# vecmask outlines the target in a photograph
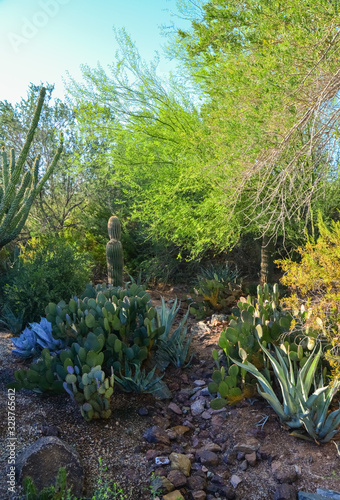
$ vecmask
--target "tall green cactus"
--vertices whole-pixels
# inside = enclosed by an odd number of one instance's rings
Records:
[[[108,275],[108,282],[116,286],[123,286],[123,251],[122,244],[120,240],[121,236],[121,225],[119,219],[115,216],[111,216],[108,222],[108,232],[110,240],[106,246],[107,263]]]
[[[45,96],[46,90],[43,86],[40,90],[38,101],[30,127],[23,147],[17,160],[15,160],[14,148],[10,152],[10,162],[3,147],[0,153],[2,160],[2,167],[0,170],[0,249],[18,236],[25,223],[34,200],[52,173],[58,161],[63,149],[63,142],[62,137],[56,153],[50,165],[40,180],[38,182],[38,175],[40,156],[36,158],[32,170],[24,172],[24,166],[39,120]]]

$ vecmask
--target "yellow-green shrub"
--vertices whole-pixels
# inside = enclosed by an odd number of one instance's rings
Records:
[[[340,370],[340,343],[339,334],[340,312],[340,222],[332,221],[331,226],[327,227],[319,214],[318,221],[319,237],[315,240],[309,236],[304,247],[296,249],[301,257],[300,263],[286,259],[275,262],[282,268],[285,274],[280,280],[284,285],[288,286],[292,293],[285,304],[293,309],[300,308],[302,304],[308,312],[306,326],[310,331],[317,332],[320,337],[329,342],[327,357],[335,369]]]

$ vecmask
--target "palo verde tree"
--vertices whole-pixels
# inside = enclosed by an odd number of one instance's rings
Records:
[[[54,156],[51,162],[39,180],[39,174],[40,156],[37,156],[31,168],[28,168],[25,163],[37,128],[45,96],[46,90],[43,86],[40,90],[39,96],[33,117],[23,146],[18,158],[16,160],[14,147],[11,150],[9,159],[3,147],[1,152],[2,160],[1,177],[0,198],[0,248],[4,246],[18,236],[25,223],[34,200],[40,193],[44,185],[52,173],[61,155],[63,147],[63,140],[61,135],[60,143]]]
[[[205,166],[219,161],[214,148],[209,139],[210,132],[201,118],[199,107],[193,98],[194,91],[182,77],[172,75],[164,82],[157,74],[157,62],[148,64],[142,61],[135,46],[125,32],[117,32],[120,49],[108,75],[100,66],[94,69],[83,66],[83,84],[72,80],[69,85],[69,91],[76,101],[77,119],[82,125],[82,132],[89,141],[98,138],[109,145],[106,151],[102,171],[116,188],[117,197],[125,208],[125,216],[143,224],[149,238],[171,241],[183,256],[200,257],[207,249],[221,250],[234,245],[238,237],[238,226],[237,217],[230,218],[224,211],[221,197],[226,191],[220,192],[211,184],[209,170],[205,171]],[[112,119],[103,119],[109,115]]]
[[[328,175],[336,145],[334,134],[340,110],[337,94],[340,87],[339,73],[340,19],[335,3],[331,1],[288,0],[287,2],[259,0],[211,0],[203,3],[199,16],[193,21],[191,30],[178,32],[177,42],[181,45],[180,53],[186,66],[206,97],[206,102],[202,109],[202,117],[211,131],[211,139],[220,151],[222,160],[218,168],[211,166],[221,183],[221,170],[232,171],[235,189],[232,197],[226,196],[226,204],[232,213],[235,209],[243,217],[243,228],[252,227],[270,239],[280,233],[286,233],[295,217],[309,207],[317,195],[319,186]],[[231,180],[229,176],[225,176],[226,189]]]

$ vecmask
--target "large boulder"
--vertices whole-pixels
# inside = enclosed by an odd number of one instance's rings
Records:
[[[44,488],[55,484],[59,469],[65,466],[67,474],[67,489],[71,489],[72,494],[81,497],[83,492],[84,473],[80,461],[79,456],[75,449],[55,436],[47,436],[39,439],[27,448],[17,457],[16,464],[16,470],[17,478],[21,483],[26,476],[31,476],[38,491],[40,491]]]

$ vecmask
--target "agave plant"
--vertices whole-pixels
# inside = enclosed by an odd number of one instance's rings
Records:
[[[23,358],[29,358],[39,356],[43,349],[46,348],[52,353],[62,349],[65,347],[65,342],[60,339],[54,339],[52,332],[52,324],[45,318],[41,318],[40,324],[38,323],[30,323],[29,326],[25,328],[21,335],[17,338],[13,338],[12,342],[16,348],[11,351],[15,354]]]
[[[338,431],[338,427],[340,426],[340,408],[329,413],[328,412],[330,404],[340,385],[340,381],[336,380],[331,387],[328,386],[324,388],[325,390],[321,392],[309,409],[309,410],[301,419],[307,432],[318,444],[330,441]],[[297,434],[295,435],[299,437],[304,437]],[[320,384],[322,386],[322,378]]]
[[[256,367],[244,359],[243,364],[233,359],[233,362],[256,377],[263,390],[257,390],[268,402],[284,423],[294,429],[304,426],[309,436],[319,443],[328,441],[335,435],[340,424],[340,408],[334,411],[328,415],[328,409],[333,397],[340,385],[339,380],[331,387],[323,385],[322,375],[318,385],[315,380],[315,375],[321,355],[321,344],[319,351],[315,355],[315,348],[302,368],[295,375],[293,366],[288,351],[286,363],[279,349],[275,346],[276,358],[261,344],[262,349],[269,359],[281,389],[283,405],[279,401],[268,380],[258,371]],[[313,383],[315,389],[313,393],[309,395]],[[305,437],[294,431],[294,435],[298,437]]]
[[[152,393],[158,391],[158,385],[164,375],[160,377],[154,377],[156,368],[156,366],[148,373],[146,375],[145,370],[141,371],[140,366],[136,364],[134,364],[135,369],[134,373],[127,362],[125,362],[125,376],[120,373],[120,377],[114,374],[114,377],[119,386],[126,392],[145,393]]]
[[[311,354],[307,361],[295,376],[291,360],[288,355],[288,368],[279,349],[275,345],[275,350],[277,359],[260,343],[261,348],[268,357],[281,389],[283,404],[281,404],[268,380],[255,366],[248,362],[242,357],[243,363],[233,359],[231,360],[239,366],[256,377],[262,389],[258,388],[260,395],[265,398],[284,423],[292,428],[298,428],[302,426],[302,422],[301,418],[305,415],[316,396],[320,394],[320,389],[317,389],[309,398],[309,394],[315,375],[316,371],[321,355],[321,346],[318,353],[314,355],[315,349]]]
[[[186,325],[189,313],[189,309],[187,312],[171,335],[170,334],[174,320],[180,308],[180,303],[177,308],[177,298],[175,301],[170,311],[166,306],[162,296],[162,305],[159,311],[157,311],[157,319],[158,327],[163,326],[165,327],[165,331],[159,339],[158,348],[156,355],[156,361],[159,367],[163,370],[171,363],[177,367],[185,367],[189,366],[192,358],[192,356],[188,359],[190,345],[193,337],[188,333]]]

